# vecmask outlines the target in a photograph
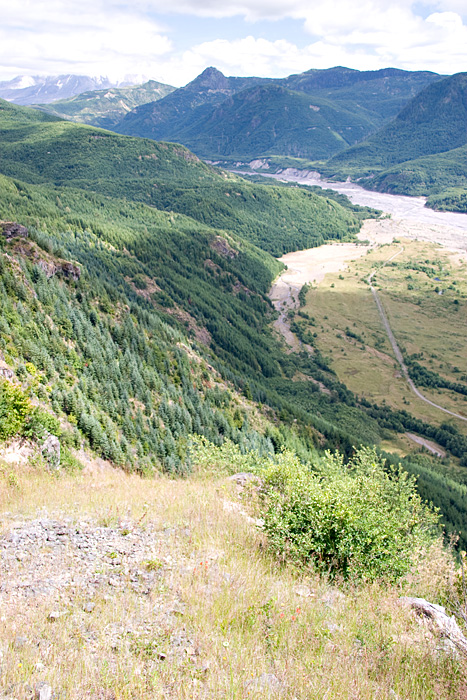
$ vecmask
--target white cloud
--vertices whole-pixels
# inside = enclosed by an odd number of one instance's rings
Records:
[[[1,21],[0,30],[0,79],[25,74],[79,73],[117,77],[130,73],[141,74],[181,86],[209,65],[214,65],[229,75],[257,75],[280,76],[309,69],[330,67],[338,64],[360,69],[374,69],[391,66],[414,70],[428,69],[445,73],[467,70],[467,0],[361,0],[360,4],[351,0],[235,0],[221,3],[217,0],[146,0],[76,0],[0,0]],[[192,46],[187,50],[177,48],[177,18],[178,14],[225,19],[225,24],[219,23],[219,38],[213,41],[202,41],[194,35]],[[261,23],[262,36],[255,36],[255,20],[274,20],[274,36],[280,35],[280,19],[296,19],[303,29],[299,38],[286,34],[279,40],[267,39],[267,23]],[[245,18],[249,23],[240,37],[233,38],[228,20],[232,17]],[[241,20],[235,20],[235,27],[241,26]]]
[[[27,2],[20,4],[0,0],[2,19],[0,27],[0,63],[3,67],[3,77],[12,77],[21,73],[38,74],[77,73],[117,76],[130,72],[152,74],[161,57],[172,50],[172,43],[159,24],[149,18],[122,7],[108,13],[105,2],[84,0],[71,4],[62,0]]]

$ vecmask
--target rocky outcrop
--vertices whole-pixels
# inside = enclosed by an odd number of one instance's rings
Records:
[[[226,239],[220,236],[216,236],[210,243],[210,247],[223,257],[231,259],[235,258],[238,254],[238,251],[232,248],[229,244]]]
[[[8,380],[12,379],[14,375],[14,371],[6,364],[5,359],[5,358],[2,352],[0,350],[0,378],[8,379]]]
[[[0,360],[0,378],[2,378],[10,380],[14,377],[14,372],[4,363]]]
[[[67,279],[78,281],[81,275],[81,270],[77,265],[66,260],[58,258],[43,250],[34,242],[30,240],[15,240],[12,246],[12,252],[20,256],[27,258],[38,266],[45,274],[49,279],[57,274]],[[15,238],[18,234],[10,237]]]
[[[55,470],[59,469],[60,465],[60,443],[58,438],[52,434],[48,434],[41,448],[41,452],[48,465],[50,469]]]
[[[410,597],[401,597],[401,603],[413,609],[418,616],[427,621],[431,628],[446,641],[448,649],[467,655],[467,641],[453,616],[451,617],[446,613],[445,608],[439,605],[431,603],[422,598]]]
[[[15,222],[0,221],[0,235],[2,235],[8,240],[19,237],[22,238],[28,238],[28,229],[25,227]]]
[[[81,271],[79,267],[69,262],[56,260],[50,260],[40,259],[37,263],[38,267],[40,267],[48,278],[50,278],[57,274],[61,275],[66,278],[78,281],[81,275]]]

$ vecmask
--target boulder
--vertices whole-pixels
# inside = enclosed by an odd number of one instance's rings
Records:
[[[445,608],[439,605],[431,603],[422,598],[410,597],[401,597],[401,603],[412,608],[421,618],[425,619],[434,630],[443,638],[448,642],[448,647],[467,656],[467,639],[463,634],[456,622],[454,616],[447,615]]]
[[[52,700],[53,696],[53,692],[51,686],[45,682],[39,682],[35,685],[34,692],[34,700]]]
[[[41,451],[42,454],[47,463],[52,470],[58,470],[60,466],[60,443],[58,438],[54,435],[48,434],[42,446]]]

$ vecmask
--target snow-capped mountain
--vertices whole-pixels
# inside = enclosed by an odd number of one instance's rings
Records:
[[[127,86],[134,84],[131,80],[112,82],[106,77],[94,77],[70,74],[57,76],[19,76],[11,80],[0,82],[0,98],[4,99],[19,105],[43,104],[72,97],[86,91]]]

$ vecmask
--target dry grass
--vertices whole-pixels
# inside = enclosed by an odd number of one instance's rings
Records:
[[[152,481],[110,469],[77,475],[52,476],[37,468],[18,468],[14,484],[7,469],[0,478],[2,533],[7,534],[15,524],[47,515],[58,520],[68,517],[112,528],[145,529],[155,534],[150,551],[141,551],[141,571],[154,570],[151,588],[142,595],[129,587],[115,588],[104,584],[93,593],[94,611],[83,612],[90,593],[77,587],[59,587],[53,594],[24,598],[0,593],[2,608],[0,624],[1,682],[5,698],[27,698],[38,681],[47,681],[61,698],[92,699],[203,698],[209,699],[271,697],[310,700],[328,698],[369,700],[374,698],[427,699],[467,698],[464,662],[436,649],[438,640],[398,602],[399,595],[408,593],[437,599],[451,570],[448,558],[438,550],[419,562],[418,571],[400,587],[387,590],[377,585],[340,591],[314,576],[306,576],[273,561],[267,553],[261,533],[237,510],[225,507],[225,501],[237,501],[238,495],[226,477],[200,475],[179,482],[163,477]],[[25,558],[11,574],[34,576],[34,563]],[[273,674],[278,681],[271,691],[260,687],[262,674]],[[65,613],[52,623],[47,618],[52,609]],[[96,570],[105,567],[104,556],[95,562]],[[117,574],[125,581],[124,561]]]

